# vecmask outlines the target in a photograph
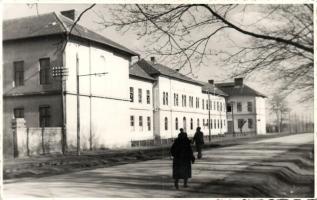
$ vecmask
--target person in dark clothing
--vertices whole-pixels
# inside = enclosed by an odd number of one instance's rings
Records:
[[[202,158],[202,148],[204,144],[204,139],[203,132],[199,131],[202,129],[199,127],[197,127],[193,140],[194,144],[195,142],[196,149],[198,153],[197,157],[198,159]]]
[[[173,157],[173,175],[175,187],[176,189],[180,188],[178,186],[179,179],[184,179],[184,187],[188,187],[187,182],[188,178],[191,178],[191,164],[194,163],[195,159],[190,143],[191,143],[187,136],[187,133],[184,132],[182,128],[181,127],[178,137],[174,142],[171,148],[171,154]]]

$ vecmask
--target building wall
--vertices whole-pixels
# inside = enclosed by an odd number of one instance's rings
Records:
[[[205,136],[209,132],[207,124],[208,115],[208,111],[206,107],[206,101],[208,101],[208,95],[203,93],[201,86],[192,84],[177,80],[168,78],[163,76],[159,76],[157,84],[154,88],[155,101],[157,101],[154,105],[154,109],[157,114],[159,119],[155,119],[156,126],[155,133],[162,138],[173,138],[177,137],[180,128],[184,128],[187,133],[189,137],[193,136],[198,125],[196,120],[199,119],[199,125],[205,133]],[[220,105],[218,111],[216,106],[212,108],[210,114],[212,120],[226,120],[225,103],[225,98],[211,94],[210,100],[213,102],[212,105],[216,104],[217,102],[222,104],[222,111],[220,111]],[[224,134],[227,130],[227,126],[222,124],[222,129],[219,122],[219,128],[211,128],[211,134]],[[163,96],[163,92],[168,93],[168,104],[164,103]],[[174,104],[174,93],[178,94],[178,106]],[[186,95],[186,106],[182,106],[182,95]],[[189,96],[193,96],[193,107],[189,106]],[[196,97],[200,98],[199,99],[199,108],[196,107]],[[165,125],[165,120],[167,117],[167,131]],[[176,117],[178,120],[178,127],[176,127]],[[204,99],[204,110],[202,104],[202,99]],[[205,118],[205,126],[202,125]],[[193,122],[191,127],[191,118]],[[186,122],[183,121],[185,116]]]
[[[66,113],[67,135],[67,141],[70,149],[76,148],[77,124],[76,69],[76,55],[78,55],[79,75],[108,72],[101,76],[88,75],[79,77],[80,93],[80,123],[81,145],[83,149],[89,148],[91,139],[93,148],[99,148],[103,147],[112,148],[129,146],[131,140],[129,132],[129,68],[130,58],[115,53],[98,46],[83,42],[73,41],[68,43],[65,52],[65,65],[69,70],[69,75],[66,84]]]
[[[240,130],[238,123],[239,119],[243,120],[247,121],[246,122],[242,128],[242,132],[244,133],[253,132],[255,133],[258,128],[259,124],[257,120],[257,115],[260,107],[263,107],[263,105],[259,105],[256,100],[256,97],[252,96],[229,96],[228,99],[227,103],[231,105],[231,102],[234,102],[232,110],[233,110],[234,126],[234,131],[239,134]],[[227,117],[229,122],[232,121],[232,112],[227,112]],[[247,106],[248,102],[252,102],[252,112],[249,112]],[[238,112],[237,105],[238,102],[240,102],[242,106],[242,108],[241,112]],[[249,124],[248,119],[252,119],[252,124],[253,122],[252,128],[249,128]]]
[[[56,37],[49,37],[45,38],[41,38],[6,42],[3,43],[3,102],[4,106],[3,113],[3,133],[4,155],[7,156],[12,156],[12,143],[11,120],[14,116],[13,113],[13,109],[19,107],[23,107],[27,127],[39,127],[39,105],[46,105],[50,106],[50,126],[61,126],[62,122],[61,109],[61,97],[59,94],[61,87],[61,81],[53,78],[50,73],[50,83],[45,85],[41,85],[39,76],[40,66],[39,58],[50,58],[50,62],[51,66],[62,66],[63,59],[61,54],[56,53],[59,47],[57,44],[60,42],[60,38]],[[24,61],[24,85],[20,86],[16,86],[14,82],[14,68],[13,61]],[[43,95],[48,92],[50,94]]]
[[[129,105],[130,110],[129,119],[130,120],[130,116],[134,116],[134,126],[131,126],[131,120],[130,122],[129,120],[130,128],[130,132],[131,140],[141,140],[154,139],[153,124],[153,83],[151,82],[130,77],[129,82],[129,87],[132,87],[134,92],[133,97],[133,102],[130,102]],[[141,89],[142,91],[142,101],[140,104],[139,99],[138,90]],[[147,99],[147,90],[150,91],[150,101],[148,104]],[[140,126],[139,121],[139,117],[142,116],[143,120],[143,124],[144,125]],[[150,117],[150,131],[148,126],[147,117]]]

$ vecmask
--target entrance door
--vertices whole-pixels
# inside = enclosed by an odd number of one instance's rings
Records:
[[[228,133],[231,133],[232,135],[233,131],[233,122],[232,121],[228,121]]]

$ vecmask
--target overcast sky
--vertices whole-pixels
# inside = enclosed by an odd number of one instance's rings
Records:
[[[132,32],[125,33],[125,34],[118,32],[112,28],[108,29],[104,29],[99,23],[100,19],[96,13],[102,13],[105,17],[111,17],[107,15],[107,10],[110,5],[98,5],[84,15],[81,20],[80,24],[103,35],[108,38],[142,54],[142,50],[144,50],[145,42],[144,40],[137,40],[136,34]],[[209,66],[194,67],[194,72],[195,76],[192,77],[202,81],[206,81],[209,79],[213,79],[217,82],[224,81],[233,81],[228,79],[229,72],[224,68],[222,63],[216,60],[211,60]],[[14,18],[30,16],[37,14],[36,5],[16,4],[3,4],[3,20]],[[91,5],[89,4],[38,4],[38,10],[39,14],[42,14],[55,11],[58,12],[63,10],[76,9],[78,13],[79,13]],[[256,75],[245,81],[248,85],[270,97],[272,94],[272,87],[275,83],[266,84],[265,77]],[[251,24],[261,17],[255,9],[247,11],[243,15],[240,13],[235,13],[232,18],[236,23]],[[304,105],[296,103],[294,99],[296,99],[296,95],[294,95],[288,99],[291,108],[297,112],[312,116],[313,110],[313,105],[312,103]],[[210,45],[230,47],[232,45],[232,41],[223,41],[220,36],[219,39],[212,41]],[[230,38],[236,41],[244,41],[245,37],[238,33],[227,33],[230,34]],[[271,21],[266,23],[279,23],[277,22]]]

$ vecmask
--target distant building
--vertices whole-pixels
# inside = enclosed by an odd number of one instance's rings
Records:
[[[265,100],[266,96],[255,90],[243,83],[243,78],[236,78],[233,83],[222,83],[216,84],[222,91],[229,95],[226,100],[227,104],[228,131],[238,133],[242,132],[247,133],[266,134]]]
[[[243,124],[241,131],[265,134],[265,96],[257,92],[244,84],[242,79],[236,79],[234,83],[216,84],[211,80],[207,83],[194,80],[164,65],[157,63],[153,56],[150,61],[142,59],[131,65],[131,59],[138,54],[80,25],[76,25],[70,34],[70,28],[74,22],[75,10],[60,12],[3,21],[3,61],[4,137],[4,154],[12,154],[12,145],[11,118],[24,118],[28,127],[64,127],[63,137],[67,144],[69,150],[74,150],[77,145],[77,125],[80,124],[81,149],[109,147],[110,148],[130,146],[132,141],[143,140],[168,139],[177,137],[180,128],[184,128],[191,138],[197,127],[201,127],[206,136],[222,134],[233,131],[233,123],[235,132],[240,131],[239,124]],[[62,79],[53,76],[56,66],[68,70],[67,76]],[[77,104],[77,85],[79,89],[79,104]]]

